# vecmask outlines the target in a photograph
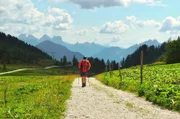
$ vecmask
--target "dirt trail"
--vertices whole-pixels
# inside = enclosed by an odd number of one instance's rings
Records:
[[[90,87],[87,80],[87,87],[83,88],[81,86],[81,82],[79,78],[79,84],[77,79],[73,82],[71,99],[67,101],[67,108],[68,108],[65,114],[66,115],[65,119],[87,119],[85,118],[94,119],[180,119],[180,114],[176,112],[171,111],[162,109],[158,106],[154,105],[150,102],[146,101],[145,100],[130,93],[125,92],[106,86],[102,84],[98,81],[93,78],[89,78],[89,80],[91,85]]]
[[[19,69],[11,71],[5,72],[1,72],[0,75],[9,74],[13,73],[18,72],[29,70],[35,70],[35,68],[21,68],[23,69]]]

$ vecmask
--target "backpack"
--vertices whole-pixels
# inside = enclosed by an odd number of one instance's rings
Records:
[[[87,72],[88,70],[88,65],[86,60],[82,60],[81,65],[81,72]]]

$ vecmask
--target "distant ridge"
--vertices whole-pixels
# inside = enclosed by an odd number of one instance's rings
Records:
[[[158,47],[160,44],[157,40],[153,39],[155,40],[148,39],[150,40],[145,41],[142,43],[133,45],[128,48],[124,49],[125,48],[115,47],[109,47],[104,49],[98,53],[94,54],[93,57],[102,58],[105,60],[114,60],[118,62],[122,60],[124,58],[125,58],[130,54],[131,54],[138,48],[142,45],[145,44],[148,46],[150,46],[155,45],[153,46]]]
[[[60,60],[60,59],[64,57],[62,56],[66,56],[68,61],[72,61],[74,55],[78,60],[82,59],[83,55],[77,52],[73,52],[68,49],[65,47],[59,44],[54,43],[48,40],[47,40],[45,41],[44,41],[37,45],[36,47],[40,49],[56,59],[56,60]]]
[[[84,42],[86,43],[79,43],[71,44],[63,41],[61,36],[55,36],[52,38],[51,39],[48,35],[44,34],[40,39],[38,39],[34,37],[29,37],[33,35],[30,35],[21,34],[17,37],[20,39],[25,42],[27,42],[27,43],[35,46],[44,41],[50,41],[54,43],[59,44],[62,46],[64,46],[70,50],[75,52],[79,52],[84,55],[88,57],[93,56],[93,54],[97,53],[103,49],[106,48],[105,46],[94,43]]]
[[[63,46],[70,50],[70,51],[82,53],[80,54],[89,57],[95,57],[106,60],[115,60],[119,62],[122,58],[126,58],[126,56],[133,53],[136,49],[144,44],[148,45],[146,46],[150,46],[153,45],[157,47],[161,44],[155,39],[150,39],[139,44],[136,44],[129,47],[128,48],[114,47],[102,46],[104,45],[97,44],[93,42],[91,43],[87,42],[83,43],[77,43],[73,44],[69,43],[63,41],[61,36],[55,36],[52,38],[51,39],[48,35],[44,34],[39,40],[31,35],[26,36],[25,34],[21,34],[19,37],[21,40],[22,38],[24,42],[25,41],[31,44],[36,44],[36,46],[38,41],[38,44],[44,41],[50,41],[54,43],[58,44],[61,46]],[[32,43],[30,39],[30,37],[32,39]]]

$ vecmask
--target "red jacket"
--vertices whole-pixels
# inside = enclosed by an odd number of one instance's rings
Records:
[[[91,66],[90,62],[88,61],[90,60],[85,59],[87,60],[82,60],[78,63],[78,67],[81,68],[81,72],[85,72],[89,71],[89,70]]]

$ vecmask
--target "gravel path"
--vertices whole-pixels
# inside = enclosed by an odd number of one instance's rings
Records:
[[[158,106],[154,105],[150,102],[146,101],[145,100],[130,93],[125,92],[106,86],[102,84],[98,81],[93,78],[89,78],[90,83],[90,87],[87,80],[87,87],[83,88],[81,86],[81,80],[77,79],[73,82],[71,99],[67,101],[67,108],[68,108],[65,114],[66,115],[65,119],[87,119],[85,118],[94,119],[180,119],[180,114],[176,112],[174,112],[167,110],[162,109]]]

